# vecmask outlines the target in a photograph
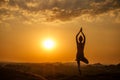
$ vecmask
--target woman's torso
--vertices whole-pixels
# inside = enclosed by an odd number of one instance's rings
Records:
[[[78,43],[77,46],[77,56],[82,57],[84,57],[84,47],[83,43]]]

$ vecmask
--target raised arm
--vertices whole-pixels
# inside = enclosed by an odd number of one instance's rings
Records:
[[[78,37],[80,33],[82,30],[80,29],[81,30],[77,33],[76,37],[76,41],[78,44]]]
[[[86,38],[83,32],[81,32],[84,38],[83,43],[84,45],[86,41]]]

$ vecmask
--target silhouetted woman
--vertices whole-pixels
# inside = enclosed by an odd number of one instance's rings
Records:
[[[77,50],[76,60],[78,65],[78,69],[81,75],[80,65],[80,61],[82,61],[87,64],[90,63],[88,61],[84,56],[84,47],[86,40],[86,38],[83,32],[82,31],[82,27],[76,36]],[[79,37],[80,32],[81,34]],[[83,40],[83,38],[84,38],[84,39]]]

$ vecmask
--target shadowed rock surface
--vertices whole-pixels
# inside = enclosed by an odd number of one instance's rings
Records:
[[[88,65],[83,65],[81,66],[82,74],[80,77],[79,73],[77,69],[77,66],[73,63],[41,63],[39,64],[35,63],[37,64],[30,63],[32,64],[28,63],[1,63],[0,66],[0,80],[47,80],[45,79],[50,80],[120,80],[120,64],[114,65],[113,64],[109,65],[104,65],[99,63]]]
[[[0,68],[0,80],[46,80],[44,77],[40,76],[30,73],[19,71],[7,68]]]

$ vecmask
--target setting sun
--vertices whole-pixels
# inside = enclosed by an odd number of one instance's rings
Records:
[[[47,39],[43,41],[43,47],[46,49],[50,50],[54,48],[55,44],[55,42],[51,39]]]

